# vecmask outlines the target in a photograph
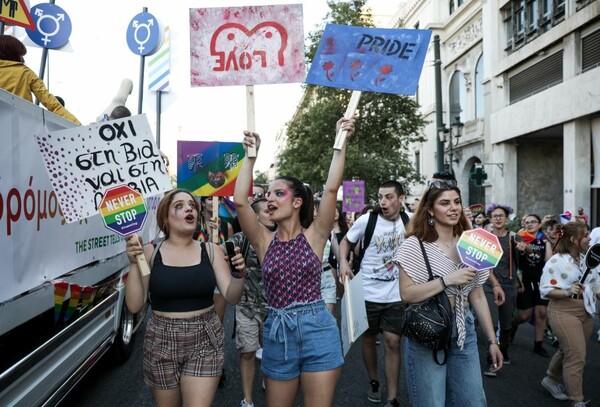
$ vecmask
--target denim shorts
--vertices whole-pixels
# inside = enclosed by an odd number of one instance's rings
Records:
[[[344,361],[342,354],[341,342],[336,320],[327,309],[323,301],[321,300],[311,303],[294,303],[283,309],[277,309],[269,308],[268,316],[264,326],[263,358],[260,370],[268,377],[275,380],[290,380],[300,376],[301,372],[314,372],[332,370],[341,366]]]
[[[450,350],[447,356],[447,361],[445,365],[437,365],[433,357],[433,351],[426,347],[405,337],[403,339],[403,363],[406,375],[409,396],[412,407],[486,407],[486,399],[483,387],[481,370],[477,345],[477,338],[474,326],[474,317],[470,310],[466,307],[465,314],[466,337],[462,351],[457,345],[457,331],[455,323]],[[444,356],[441,350],[438,354],[438,360],[443,360]]]
[[[321,295],[323,299],[326,304],[336,304],[336,286],[335,279],[333,275],[331,266],[323,268],[321,278]]]

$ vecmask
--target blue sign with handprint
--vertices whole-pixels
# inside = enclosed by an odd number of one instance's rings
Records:
[[[407,29],[391,29],[373,28],[328,24],[325,28],[316,54],[306,80],[310,84],[364,91],[411,95],[415,94],[430,40],[431,30]]]

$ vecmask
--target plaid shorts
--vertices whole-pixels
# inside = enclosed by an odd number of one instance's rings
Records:
[[[152,388],[161,389],[169,389],[179,387],[181,376],[206,377],[216,377],[221,375],[224,363],[224,332],[222,324],[215,312],[212,310],[199,316],[185,319],[169,318],[157,315],[153,312],[147,327],[144,342],[144,361],[143,366],[145,383]]]

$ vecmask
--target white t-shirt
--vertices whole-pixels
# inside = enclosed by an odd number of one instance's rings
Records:
[[[370,243],[365,252],[360,268],[364,290],[365,300],[378,303],[388,303],[401,301],[399,290],[398,269],[392,260],[395,249],[400,246],[404,238],[405,228],[400,216],[395,222],[386,219],[379,214]],[[346,236],[351,243],[357,243],[365,234],[370,214],[365,214],[356,221],[348,232]]]
[[[600,243],[600,227],[597,227],[592,229],[589,236],[591,237],[590,246],[591,246],[595,244]]]

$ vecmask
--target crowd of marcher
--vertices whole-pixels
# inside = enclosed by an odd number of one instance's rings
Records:
[[[237,179],[233,200],[238,216],[229,223],[213,215],[214,198],[194,196],[182,188],[169,191],[162,199],[156,212],[161,238],[145,245],[134,235],[127,238],[126,249],[130,264],[126,287],[126,305],[135,314],[149,301],[152,310],[144,341],[144,377],[158,406],[211,406],[218,389],[224,382],[224,316],[227,303],[235,305],[234,332],[243,396],[240,407],[254,407],[253,384],[256,377],[256,358],[260,359],[267,406],[292,407],[300,390],[307,406],[331,406],[344,361],[336,310],[346,279],[361,278],[368,328],[362,335],[361,351],[365,369],[366,398],[372,403],[398,406],[400,369],[404,368],[409,399],[413,406],[486,406],[483,377],[498,377],[503,366],[512,363],[508,351],[521,323],[530,322],[535,326],[532,351],[550,361],[541,385],[556,399],[569,401],[577,407],[586,405],[582,385],[587,343],[592,333],[596,297],[600,296],[600,276],[596,269],[586,272],[585,253],[600,240],[600,227],[590,231],[583,208],[553,216],[530,213],[521,218],[520,228],[509,228],[516,214],[508,204],[498,203],[465,206],[454,176],[446,172],[434,174],[423,194],[405,207],[405,192],[401,183],[393,179],[380,184],[377,203],[356,216],[344,213],[336,201],[344,170],[346,143],[333,153],[325,189],[316,195],[300,180],[291,176],[279,176],[267,187],[251,184],[255,158],[246,156]],[[33,93],[49,110],[80,124],[23,63],[26,50],[21,42],[9,36],[0,36],[0,86],[31,102]],[[417,338],[403,335],[408,305],[424,304],[442,295],[449,300],[448,339],[445,347],[432,349]],[[479,272],[462,262],[456,245],[464,231],[482,227],[497,237],[503,253],[495,267]],[[260,149],[260,136],[253,132],[244,132],[243,147]],[[354,119],[341,118],[333,131],[346,131],[350,140],[354,130]],[[481,371],[476,332],[487,343],[486,368]],[[143,277],[135,259],[143,254],[152,272]],[[377,345],[383,343],[383,383],[378,376]],[[546,335],[558,349],[551,358],[542,344]],[[122,105],[108,119],[131,115]]]

